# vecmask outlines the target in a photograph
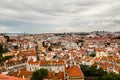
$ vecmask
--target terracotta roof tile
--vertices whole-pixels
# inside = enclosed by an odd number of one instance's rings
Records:
[[[73,77],[84,77],[82,72],[80,68],[77,66],[71,66],[73,67],[69,67],[67,71],[68,72],[68,76]]]
[[[29,80],[27,79],[19,78],[11,76],[0,74],[0,80]]]

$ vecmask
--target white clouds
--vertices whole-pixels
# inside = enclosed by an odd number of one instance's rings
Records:
[[[10,28],[6,26],[4,26],[0,24],[0,32],[5,32],[10,30]]]
[[[17,30],[15,31],[23,31],[32,32],[32,31],[37,32],[35,31],[42,32],[60,32],[64,31],[63,32],[85,31],[102,30],[106,30],[113,31],[120,30],[119,28],[120,24],[119,25],[120,19],[120,10],[119,12],[120,6],[120,1],[118,0],[0,0],[0,24],[4,25],[2,26],[6,25],[10,28],[14,30],[11,31]],[[24,30],[23,27],[26,27],[27,29],[28,30]],[[30,29],[34,29],[35,30],[30,31]],[[107,27],[109,26],[110,28],[108,29]],[[0,28],[2,28],[1,26]],[[34,25],[34,28],[33,27]],[[48,29],[49,28],[51,29]],[[7,32],[7,29],[6,30]]]

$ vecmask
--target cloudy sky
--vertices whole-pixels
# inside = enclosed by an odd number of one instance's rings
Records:
[[[34,33],[53,32],[80,32],[99,31],[120,31],[120,0],[0,0],[0,32],[21,32]]]

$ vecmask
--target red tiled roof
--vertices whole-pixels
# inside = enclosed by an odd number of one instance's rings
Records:
[[[68,71],[68,76],[71,77],[83,77],[83,73],[82,72],[78,66],[73,66],[69,68],[68,67],[67,73]]]
[[[54,72],[50,71],[48,73],[48,78],[51,79],[53,78],[53,73]]]
[[[0,80],[29,80],[27,79],[19,78],[11,76],[0,74]]]
[[[38,65],[36,64],[45,65],[63,65],[64,63],[64,61],[63,60],[55,61],[57,60],[53,60],[45,61],[47,60],[34,61],[30,60],[29,62],[28,60],[28,64],[34,64]]]

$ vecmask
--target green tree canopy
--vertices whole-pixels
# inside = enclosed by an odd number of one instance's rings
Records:
[[[7,40],[8,43],[10,41],[10,37],[8,36],[4,36]]]
[[[42,69],[37,70],[34,72],[33,72],[32,76],[32,80],[44,80],[42,79],[48,76],[48,70],[46,69],[40,68]]]
[[[93,53],[88,56],[94,57],[97,55],[94,53]]]
[[[52,51],[52,48],[51,45],[48,49],[48,51]]]
[[[1,43],[0,45],[0,58],[1,58],[3,53],[10,51],[6,49],[3,49],[3,45]]]
[[[98,68],[94,66],[80,65],[81,69],[83,72],[85,76],[86,80],[90,80],[92,79],[93,80],[120,80],[120,74],[118,74],[111,72],[109,73],[105,72],[102,68],[96,69]],[[91,79],[90,79],[90,78],[91,78]]]
[[[112,72],[110,73],[109,73],[106,75],[105,75],[99,79],[97,80],[120,80],[120,74],[116,74]]]
[[[108,73],[106,72],[101,68],[97,69],[97,67],[95,66],[90,66],[84,65],[80,65],[81,69],[83,72],[85,76],[91,76],[96,77],[100,77],[106,74]]]
[[[1,53],[3,50],[3,46],[4,45],[0,44],[0,49]]]

